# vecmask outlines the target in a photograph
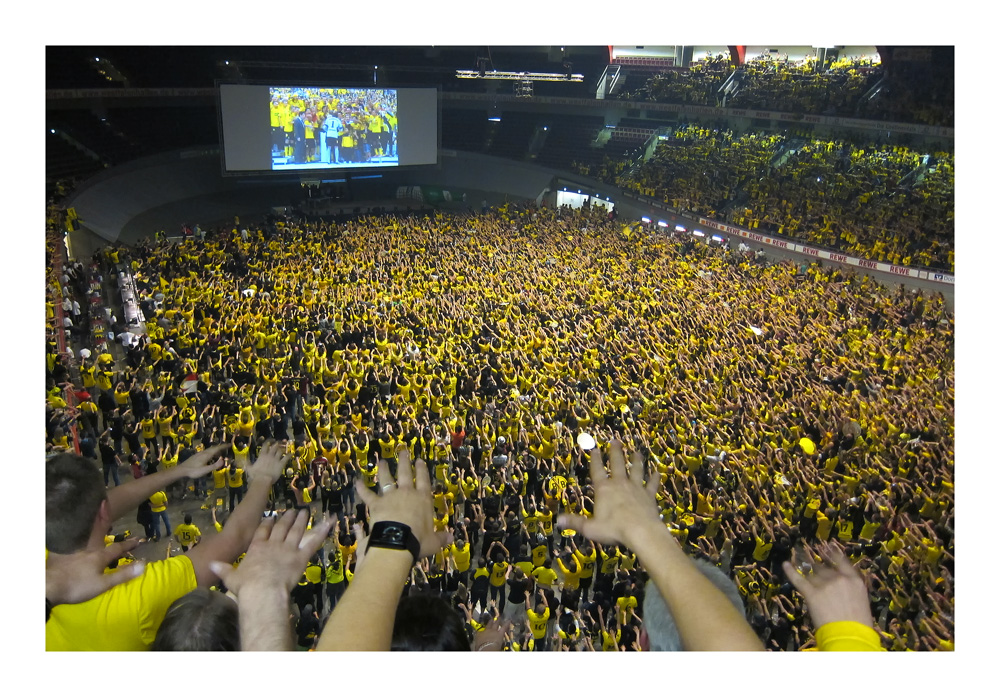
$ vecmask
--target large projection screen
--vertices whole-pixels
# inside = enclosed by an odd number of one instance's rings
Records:
[[[219,86],[219,97],[223,151],[223,165],[225,173],[296,172],[383,168],[438,164],[438,94],[434,88],[381,88],[244,85],[224,84]]]

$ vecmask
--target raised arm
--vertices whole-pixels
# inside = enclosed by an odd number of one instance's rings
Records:
[[[293,641],[288,609],[290,595],[312,555],[321,547],[332,524],[332,520],[325,520],[307,531],[308,516],[305,511],[288,511],[279,519],[272,517],[264,518],[257,527],[245,558],[235,570],[230,563],[211,562],[212,571],[220,577],[228,589],[238,597],[241,651],[256,651],[293,650]]]
[[[393,625],[402,587],[415,559],[408,550],[379,547],[370,547],[365,551],[364,564],[358,567],[354,579],[334,609],[317,644],[317,650],[343,650],[347,651],[390,650]],[[427,467],[422,459],[412,463],[407,449],[398,454],[398,481],[394,483],[386,462],[381,462],[378,471],[381,495],[375,495],[358,482],[355,488],[368,509],[372,527],[381,522],[396,522],[407,526],[420,545],[418,556],[422,558],[435,554],[450,541],[450,534],[433,530],[433,500]]]
[[[187,553],[194,567],[199,586],[207,587],[214,583],[218,577],[210,566],[212,561],[233,562],[242,553],[247,550],[265,510],[271,488],[278,479],[288,458],[283,452],[285,446],[279,442],[271,442],[264,446],[256,461],[246,469],[250,479],[250,484],[245,496],[229,517],[221,533],[206,539]]]
[[[701,573],[660,520],[655,498],[658,477],[650,477],[646,487],[642,483],[643,461],[636,452],[632,458],[632,476],[627,472],[622,444],[616,439],[610,446],[610,474],[605,470],[600,449],[591,450],[591,476],[595,492],[595,509],[592,518],[564,514],[559,516],[559,525],[577,530],[589,538],[605,544],[622,543],[634,550],[662,595],[676,623],[685,650],[763,650],[762,644],[743,616],[717,587]]]
[[[139,505],[157,491],[165,490],[167,486],[186,477],[195,478],[207,475],[216,467],[218,455],[225,449],[225,445],[214,446],[194,455],[178,466],[160,470],[155,473],[127,482],[108,491],[108,499],[112,521],[137,509]]]

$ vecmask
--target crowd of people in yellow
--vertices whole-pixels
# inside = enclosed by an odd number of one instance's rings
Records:
[[[617,186],[661,200],[671,206],[748,229],[780,235],[868,259],[904,266],[917,266],[954,271],[954,152],[828,139],[753,131],[742,134],[690,123],[675,130],[650,159],[631,169],[605,169]]]
[[[898,65],[887,80],[884,68],[876,58],[869,56],[844,56],[833,60],[822,70],[817,70],[817,59],[814,55],[798,61],[790,61],[787,56],[767,54],[754,57],[739,66],[734,65],[729,52],[710,55],[682,70],[671,70],[651,76],[640,85],[617,95],[620,99],[805,114],[820,114],[946,126],[954,125],[953,93],[922,64]],[[881,88],[874,98],[861,99],[879,84]],[[934,90],[928,90],[928,82],[934,83]],[[733,81],[726,83],[735,74]]]
[[[300,646],[310,646],[324,617],[349,579],[356,555],[354,523],[364,524],[364,508],[351,490],[356,479],[375,492],[381,466],[395,470],[400,446],[427,462],[434,490],[436,529],[452,533],[456,542],[412,571],[410,584],[439,592],[481,630],[492,607],[514,622],[506,647],[623,650],[638,649],[643,566],[627,547],[598,547],[554,523],[560,513],[591,515],[595,491],[578,438],[589,433],[603,449],[615,438],[648,462],[663,524],[688,552],[708,559],[736,583],[752,627],[769,649],[808,649],[817,641],[781,568],[801,548],[836,540],[870,580],[871,603],[884,648],[949,649],[953,647],[954,320],[940,296],[883,287],[865,276],[815,264],[800,278],[794,267],[609,220],[602,212],[506,205],[481,216],[361,217],[339,224],[288,219],[269,225],[235,225],[206,239],[107,249],[131,269],[146,305],[146,333],[122,360],[83,359],[72,387],[116,398],[111,410],[100,410],[97,436],[119,415],[126,435],[112,445],[139,477],[215,444],[227,444],[221,474],[247,469],[268,438],[287,439],[288,468],[270,493],[277,508],[300,508],[338,518],[326,547],[300,585]],[[807,207],[763,181],[739,181],[735,166],[758,165],[773,148],[773,137],[731,135],[690,126],[632,184],[707,214],[722,190],[742,186],[754,195],[744,214],[801,235],[825,215],[831,224],[814,241],[873,250],[862,221],[879,220],[892,230],[902,209],[874,192],[864,204],[851,200],[851,181],[913,166],[917,154],[903,148],[862,151],[845,144],[810,143],[786,169],[804,182],[821,170],[831,203]],[[940,175],[925,179],[913,216],[931,219],[951,156],[937,155]],[[197,480],[195,492],[209,498],[241,496],[246,485]],[[889,239],[883,257],[923,263],[922,254]],[[530,587],[542,588],[546,607],[524,607]],[[693,176],[696,159],[714,183]]]

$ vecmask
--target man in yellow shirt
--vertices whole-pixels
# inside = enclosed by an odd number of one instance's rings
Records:
[[[449,554],[454,564],[454,574],[458,582],[468,587],[471,556],[471,546],[463,538],[459,538],[452,543],[448,549]]]
[[[526,590],[525,595],[526,612],[534,643],[534,651],[546,651],[547,647],[547,625],[551,614],[547,599],[544,593],[539,594],[541,602],[538,603],[533,611],[529,606],[530,600],[530,593]]]
[[[241,502],[243,498],[243,480],[244,470],[238,466],[234,461],[230,466],[227,475],[227,480],[229,495],[229,510],[231,514],[237,503]]]
[[[186,552],[201,540],[201,533],[199,528],[193,524],[192,514],[188,513],[184,517],[184,523],[177,527],[174,534],[181,546],[183,552]]]
[[[171,529],[166,509],[168,500],[165,491],[161,490],[155,492],[148,498],[151,506],[152,520],[154,533],[153,540],[156,541],[160,539],[160,521],[162,520],[165,527],[165,532],[167,536],[171,536]]]
[[[280,448],[265,447],[253,468],[254,480],[243,502],[229,518],[223,531],[191,549],[187,554],[149,563],[141,576],[118,585],[85,602],[54,607],[46,624],[46,650],[146,650],[152,642],[167,610],[174,601],[199,586],[207,588],[219,579],[209,564],[215,561],[229,564],[247,549],[266,506],[269,489],[280,473],[283,462]],[[78,456],[65,454],[46,461],[46,549],[55,554],[68,554],[83,550],[104,550],[104,536],[114,521],[131,512],[143,501],[177,481],[208,475],[222,447],[217,446],[198,453],[176,467],[151,474],[106,491],[99,470]]]

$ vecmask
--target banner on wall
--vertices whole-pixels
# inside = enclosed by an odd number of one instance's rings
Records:
[[[698,218],[699,224],[736,236],[773,247],[801,253],[806,255],[860,268],[875,270],[899,276],[924,279],[954,285],[954,275],[941,272],[926,271],[874,261],[802,245],[786,240],[745,230],[703,218]]]

